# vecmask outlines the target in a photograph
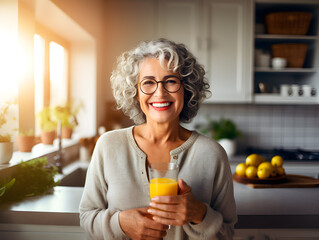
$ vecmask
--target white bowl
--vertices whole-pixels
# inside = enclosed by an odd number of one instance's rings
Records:
[[[272,67],[275,69],[281,69],[286,67],[287,65],[287,60],[283,58],[275,57],[277,58],[272,58]]]

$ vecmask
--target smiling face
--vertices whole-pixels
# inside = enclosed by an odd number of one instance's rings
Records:
[[[183,108],[184,102],[184,90],[183,85],[176,93],[171,93],[165,90],[162,83],[158,83],[158,87],[153,94],[146,94],[142,92],[139,84],[138,88],[138,99],[140,103],[140,107],[146,116],[146,122],[166,123],[179,122],[179,115]],[[176,79],[180,78],[179,74],[172,71],[163,69],[158,59],[154,58],[147,58],[140,63],[140,70],[138,82],[140,83],[145,80],[168,81],[176,81]],[[164,63],[166,66],[167,62],[165,59]]]

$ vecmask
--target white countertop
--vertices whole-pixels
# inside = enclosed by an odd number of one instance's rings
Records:
[[[234,182],[234,192],[237,208],[238,217],[240,226],[255,224],[255,221],[269,221],[268,227],[279,219],[276,226],[279,227],[282,223],[287,228],[297,226],[306,227],[310,223],[312,227],[319,227],[319,188],[280,188],[254,189],[240,183]],[[3,206],[0,211],[0,224],[32,224],[55,225],[62,225],[79,226],[79,214],[78,209],[83,189],[82,187],[63,187],[59,186],[54,189],[53,194],[28,198],[21,202],[7,206]],[[292,226],[289,225],[291,220]]]
[[[27,198],[23,201],[8,205],[2,206],[0,208],[0,223],[13,224],[29,224],[52,225],[62,225],[79,226],[79,206],[83,190],[83,187],[68,187],[56,186],[52,194]]]
[[[240,183],[234,182],[234,193],[237,206],[237,211],[238,215],[319,215],[319,188],[256,188],[252,188]]]

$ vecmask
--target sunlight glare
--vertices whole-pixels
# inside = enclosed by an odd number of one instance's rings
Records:
[[[67,82],[67,54],[64,48],[60,45],[54,42],[50,42],[50,101],[51,105],[59,105],[65,103],[67,100],[68,85]]]
[[[39,113],[42,109],[44,106],[44,96],[45,66],[45,41],[40,35],[36,34],[34,36],[34,105],[35,113]],[[35,133],[38,134],[41,132],[40,125],[38,121],[36,121]]]
[[[0,64],[1,68],[0,73],[0,102],[4,102],[9,100],[9,99],[17,97],[18,91],[18,74],[19,69],[18,58],[18,35],[17,31],[14,31],[14,28],[8,28],[2,27],[2,22],[1,20],[0,29]]]

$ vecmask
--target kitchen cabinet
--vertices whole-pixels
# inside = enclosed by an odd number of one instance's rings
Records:
[[[270,240],[314,240],[319,238],[319,230],[317,229],[264,229],[260,231],[258,240],[259,239]]]
[[[255,58],[258,51],[266,52],[271,55],[271,47],[273,44],[288,43],[300,43],[307,44],[308,48],[306,55],[305,63],[302,68],[291,68],[275,69],[271,67],[271,60],[268,67],[257,67],[255,61],[254,74],[254,102],[262,104],[319,104],[318,92],[319,83],[318,79],[319,75],[319,56],[318,52],[319,46],[319,32],[318,28],[319,2],[315,0],[308,0],[302,1],[292,0],[284,1],[262,0],[255,0],[255,29],[254,40]],[[312,13],[312,18],[307,35],[292,35],[266,34],[265,16],[270,12],[304,11]],[[280,93],[280,86],[284,84],[294,85],[308,85],[317,90],[316,96],[282,96]],[[263,91],[260,87],[261,84],[265,86]]]
[[[235,229],[235,234],[233,239],[236,240],[313,240],[318,239],[319,235],[319,230],[317,229]]]
[[[211,86],[212,96],[207,102],[212,103],[225,102],[250,102],[252,93],[252,78],[251,74],[252,70],[252,0],[222,0],[184,1],[180,0],[170,1],[159,1],[159,36],[166,37],[175,41],[185,43],[204,66]]]
[[[240,183],[234,182],[234,193],[237,209],[238,221],[235,226],[235,235],[234,239],[248,240],[252,239],[257,240],[282,240],[287,239],[293,240],[310,239],[319,239],[319,207],[317,199],[319,195],[319,188],[252,188]]]
[[[160,0],[159,3],[158,33],[159,37],[163,37],[176,42],[185,44],[189,49],[200,61],[202,56],[200,42],[201,40],[199,36],[203,32],[203,28],[201,24],[200,13],[200,8],[201,4],[200,1],[188,0]]]

